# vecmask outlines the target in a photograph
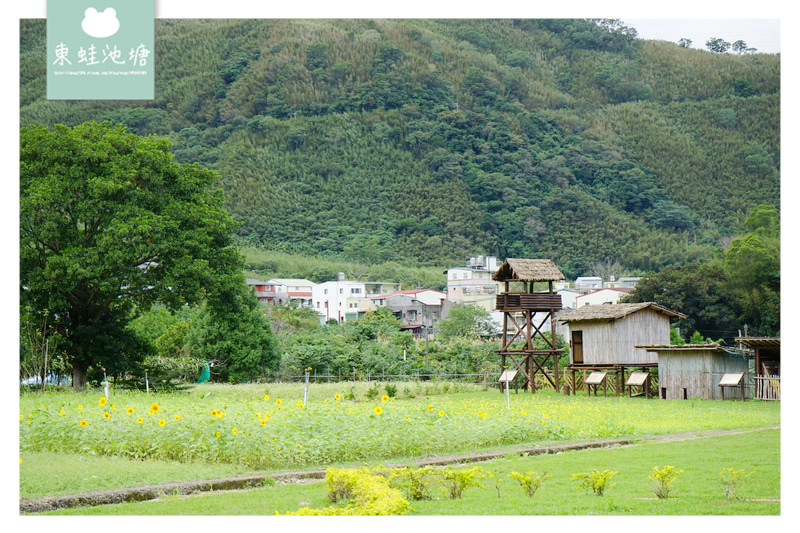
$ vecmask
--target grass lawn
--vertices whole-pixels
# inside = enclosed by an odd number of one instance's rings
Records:
[[[152,460],[132,460],[120,457],[73,454],[53,452],[22,452],[20,456],[20,497],[29,498],[60,495],[178,481],[218,478],[238,475],[249,472],[247,468],[241,465],[198,463],[186,463]]]
[[[461,500],[447,500],[442,492],[433,491],[435,500],[412,502],[412,514],[423,515],[780,515],[780,502],[754,500],[778,500],[780,496],[780,430],[766,430],[748,433],[671,442],[644,442],[635,446],[561,453],[556,455],[523,457],[511,456],[479,464],[495,477],[484,480],[484,487],[468,489]],[[182,496],[168,496],[156,501],[64,510],[48,514],[73,515],[270,515],[295,511],[302,506],[323,507],[328,505],[325,483],[319,482],[313,484],[277,486],[240,491]],[[618,471],[611,481],[617,483],[601,497],[585,493],[570,477],[574,473],[588,472],[594,469]],[[669,464],[685,471],[679,474],[668,499],[657,500],[649,487],[647,477],[653,466],[662,467]],[[533,498],[527,497],[516,482],[507,476],[512,472],[525,472],[530,470],[544,471],[551,475]],[[740,485],[737,501],[725,499],[719,472],[726,468],[752,472]],[[500,482],[500,498],[495,480]]]

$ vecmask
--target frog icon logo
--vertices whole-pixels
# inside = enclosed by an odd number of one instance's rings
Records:
[[[114,35],[120,29],[120,23],[117,18],[115,9],[109,7],[100,13],[94,8],[88,8],[84,13],[84,18],[80,26],[86,34],[92,37],[99,38],[105,38]]]

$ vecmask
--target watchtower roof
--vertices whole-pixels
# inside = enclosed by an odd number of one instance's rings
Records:
[[[550,259],[523,259],[507,258],[491,278],[496,281],[526,281],[530,282],[553,281],[560,281],[566,278]]]

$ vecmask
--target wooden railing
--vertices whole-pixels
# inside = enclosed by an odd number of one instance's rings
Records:
[[[754,398],[764,400],[781,400],[780,385],[780,377],[762,376],[753,376],[753,380]]]
[[[510,292],[497,295],[496,302],[496,308],[501,311],[526,310],[554,310],[563,308],[560,294],[544,293],[534,293]]]

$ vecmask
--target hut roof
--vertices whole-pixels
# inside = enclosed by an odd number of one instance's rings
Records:
[[[686,351],[709,350],[715,350],[721,347],[716,343],[711,343],[709,344],[695,344],[673,345],[636,345],[635,348],[643,348],[649,351]]]
[[[558,316],[558,321],[564,322],[602,320],[615,320],[623,318],[633,313],[646,309],[650,309],[674,318],[687,318],[684,314],[672,311],[653,302],[644,302],[640,303],[614,304],[586,305],[574,310],[567,311]]]
[[[780,348],[780,337],[736,337],[736,342],[748,348]]]
[[[507,258],[491,278],[497,281],[556,281],[565,280],[564,276],[552,261],[547,259],[521,259]]]

